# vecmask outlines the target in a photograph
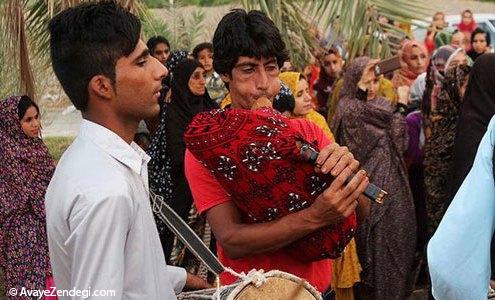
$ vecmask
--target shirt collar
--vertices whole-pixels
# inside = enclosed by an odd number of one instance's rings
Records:
[[[91,121],[83,119],[80,128],[79,135],[89,139],[92,141],[106,153],[112,157],[125,165],[138,174],[141,175],[142,168],[143,164],[147,164],[150,160],[150,158],[134,141],[130,144],[126,143],[122,138],[112,131],[105,127]]]

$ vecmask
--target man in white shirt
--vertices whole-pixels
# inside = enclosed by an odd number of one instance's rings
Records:
[[[139,19],[113,2],[102,2],[95,4],[86,4],[65,10],[52,19],[49,26],[51,37],[51,54],[54,71],[74,106],[81,111],[84,119],[78,136],[60,160],[47,192],[45,200],[50,257],[56,286],[61,299],[97,298],[126,299],[174,299],[176,294],[186,285],[194,288],[204,288],[208,285],[197,277],[190,275],[183,269],[166,265],[156,226],[152,214],[149,198],[147,162],[151,158],[132,141],[140,120],[148,118],[159,112],[158,99],[160,95],[161,81],[166,75],[166,69],[151,54],[140,37],[141,25]]]

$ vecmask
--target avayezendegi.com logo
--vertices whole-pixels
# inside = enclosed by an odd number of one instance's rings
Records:
[[[9,289],[8,294],[11,297],[25,297],[41,299],[51,296],[52,297],[77,297],[83,299],[91,297],[115,297],[116,295],[115,290],[96,290],[92,291],[91,288],[80,290],[81,289],[62,290],[58,290],[54,287],[44,290],[33,290],[22,287],[20,290],[15,288]]]

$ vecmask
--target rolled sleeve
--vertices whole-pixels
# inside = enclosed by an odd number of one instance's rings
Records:
[[[167,271],[168,276],[169,274],[170,282],[171,286],[174,288],[174,292],[177,294],[181,292],[186,284],[187,274],[186,270],[183,268],[172,266],[166,265]]]

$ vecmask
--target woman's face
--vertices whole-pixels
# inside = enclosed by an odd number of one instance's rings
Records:
[[[486,34],[484,33],[479,33],[475,35],[473,39],[472,46],[476,53],[481,54],[485,53],[487,50],[488,45],[487,44]]]
[[[421,73],[425,72],[427,64],[427,57],[425,52],[420,48],[416,46],[415,45],[412,49],[411,53],[407,62],[407,63],[412,71],[417,74],[421,74]]]
[[[367,100],[371,100],[376,99],[378,95],[379,85],[379,78],[375,76],[370,82],[368,86],[367,93]]]
[[[445,15],[442,13],[438,13],[434,15],[433,20],[433,25],[438,29],[444,28],[445,26]]]
[[[312,107],[311,102],[311,97],[309,93],[309,86],[307,81],[303,78],[301,78],[298,83],[297,86],[296,92],[294,96],[295,100],[295,107],[293,113],[294,115],[299,116],[303,116],[307,114],[311,111]]]
[[[460,65],[466,65],[468,64],[468,60],[466,55],[464,52],[460,52],[453,56],[450,63],[448,67],[449,70],[456,67]]]
[[[28,137],[32,138],[36,138],[40,136],[40,132],[41,126],[39,118],[39,113],[36,107],[34,106],[30,106],[26,111],[23,117],[20,121],[22,130]]]
[[[462,21],[465,25],[469,25],[472,21],[473,20],[472,15],[470,12],[464,12],[462,15]]]
[[[188,84],[189,89],[193,94],[197,96],[201,96],[205,94],[206,88],[205,89],[206,77],[206,71],[201,67],[197,67],[190,77]]]

